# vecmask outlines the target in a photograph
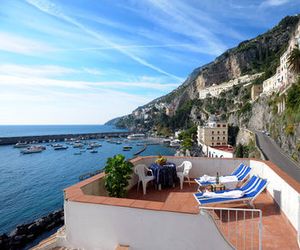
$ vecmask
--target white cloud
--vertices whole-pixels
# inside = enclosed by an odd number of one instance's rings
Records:
[[[289,0],[265,0],[261,5],[261,7],[274,7],[283,5],[291,1]]]
[[[71,74],[78,72],[77,70],[65,67],[58,66],[54,65],[36,65],[30,66],[26,65],[8,64],[0,64],[0,74],[17,76],[21,76],[25,78],[28,77],[51,77],[60,76],[64,75]]]
[[[93,68],[83,68],[83,71],[89,74],[98,76],[103,75],[103,72],[97,69]]]
[[[136,107],[152,100],[155,96],[142,96],[124,93],[116,91],[105,90],[100,93],[67,93],[56,91],[52,91],[42,88],[35,88],[30,92],[21,88],[19,92],[13,90],[0,93],[0,114],[1,120],[0,124],[99,124],[115,117],[123,115],[130,112]],[[9,105],[10,109],[7,108]]]
[[[97,39],[99,42],[104,43],[135,61],[142,65],[147,67],[162,74],[167,75],[177,80],[177,81],[181,81],[182,79],[173,74],[170,73],[150,63],[144,59],[134,54],[127,49],[122,48],[119,44],[115,43],[101,35],[100,33],[95,31],[91,29],[79,22],[75,19],[67,15],[63,12],[53,3],[49,1],[45,0],[27,0],[28,3],[34,6],[40,10],[48,14],[56,17],[67,22],[67,23],[71,24],[93,37]]]
[[[21,86],[54,87],[65,88],[77,90],[80,89],[93,91],[98,88],[114,89],[118,89],[122,88],[126,90],[129,88],[145,89],[154,90],[158,90],[162,93],[166,91],[170,91],[178,86],[178,83],[160,83],[156,81],[159,79],[151,78],[150,82],[148,78],[136,78],[131,81],[80,81],[68,80],[54,79],[42,77],[34,76],[36,75],[31,76],[30,73],[22,75],[19,74],[20,72],[14,75],[10,75],[6,73],[0,72],[0,86]]]
[[[36,40],[26,38],[8,33],[2,32],[0,32],[0,50],[10,52],[23,54],[28,55],[35,55],[45,53],[50,51],[54,49],[54,48],[44,43],[36,41]]]

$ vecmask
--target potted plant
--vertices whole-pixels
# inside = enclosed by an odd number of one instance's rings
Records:
[[[133,165],[131,162],[127,161],[126,160],[124,155],[119,154],[109,158],[108,157],[107,162],[105,168],[105,187],[108,192],[109,196],[114,197],[120,198],[125,197],[127,192],[126,188],[129,184],[129,180],[133,171]]]
[[[156,161],[154,162],[157,164],[161,166],[165,165],[167,163],[167,159],[164,157],[160,155],[159,155]]]

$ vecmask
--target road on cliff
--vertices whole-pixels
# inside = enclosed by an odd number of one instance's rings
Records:
[[[293,178],[300,183],[300,166],[296,163],[288,156],[286,155],[273,139],[259,131],[253,131],[257,134],[258,145],[264,154],[266,158],[274,163],[291,177]]]

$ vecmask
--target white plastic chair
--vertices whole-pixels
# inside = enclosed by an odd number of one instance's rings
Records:
[[[144,164],[139,164],[135,166],[134,170],[135,174],[137,174],[139,178],[137,187],[137,191],[139,190],[139,186],[140,182],[142,182],[143,188],[143,192],[144,196],[146,193],[146,189],[147,183],[155,179],[154,175],[153,177],[153,172]],[[151,175],[149,176],[145,173],[150,172],[151,172]]]
[[[189,170],[190,171],[192,167],[192,163],[189,161],[184,161],[183,163],[176,168],[177,172],[177,175],[180,180],[180,188],[183,189],[183,184],[185,176],[188,179],[189,183],[190,186]]]

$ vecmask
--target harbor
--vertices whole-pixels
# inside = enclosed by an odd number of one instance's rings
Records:
[[[76,140],[80,139],[81,140],[100,139],[109,138],[127,138],[130,134],[131,136],[132,132],[128,132],[124,131],[125,132],[109,132],[93,133],[89,133],[67,134],[40,135],[30,136],[24,136],[4,137],[0,137],[0,145],[12,145],[20,142],[23,143],[43,143],[60,142],[69,140],[73,139]]]

